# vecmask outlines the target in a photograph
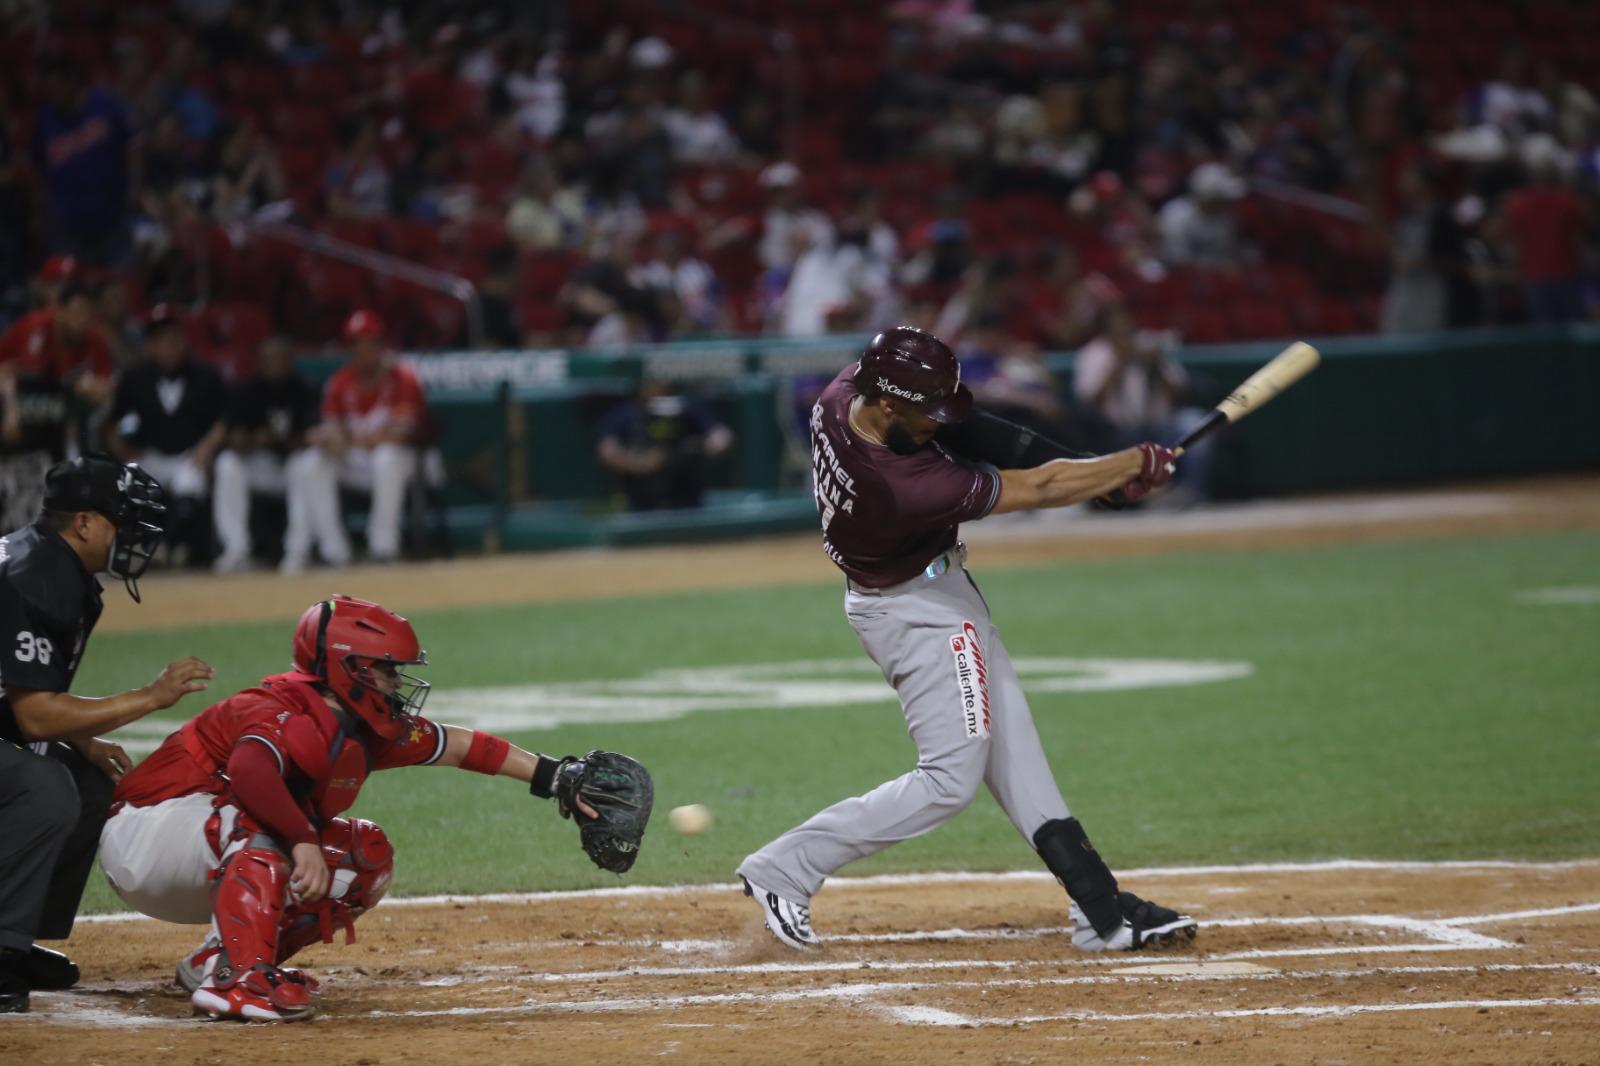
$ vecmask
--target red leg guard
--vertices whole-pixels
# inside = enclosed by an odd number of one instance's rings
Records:
[[[308,945],[319,941],[331,944],[336,927],[345,930],[347,944],[355,941],[353,923],[358,917],[377,904],[386,893],[392,876],[394,851],[382,828],[367,820],[334,818],[324,827],[321,837],[322,850],[330,868],[332,880],[328,897],[313,904],[294,903],[285,911],[276,961],[280,964]]]
[[[197,1010],[210,1016],[292,1021],[312,1016],[309,985],[289,979],[275,966],[290,877],[290,863],[270,838],[245,828],[236,839],[243,844],[224,859],[213,889],[213,917],[222,942],[213,968],[190,997]]]
[[[268,838],[257,833],[225,860],[213,890],[213,912],[222,941],[220,959],[211,976],[218,987],[228,987],[259,965],[275,966],[279,945],[279,933],[286,904],[291,867],[287,859]]]

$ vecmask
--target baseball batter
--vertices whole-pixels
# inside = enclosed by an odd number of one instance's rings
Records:
[[[967,571],[957,525],[991,514],[1080,503],[1118,491],[1134,499],[1169,481],[1174,470],[1173,452],[1150,443],[1100,457],[1077,458],[1020,428],[974,409],[972,393],[960,382],[959,364],[946,344],[924,331],[901,326],[874,337],[857,364],[842,371],[823,392],[810,415],[816,493],[826,553],[847,577],[846,614],[868,654],[897,691],[918,756],[916,769],[861,796],[840,801],[746,858],[737,870],[779,942],[801,949],[821,943],[811,928],[809,902],[827,877],[847,863],[932,830],[962,811],[985,785],[1070,896],[1076,946],[1087,951],[1135,950],[1196,932],[1195,920],[1123,891],[1060,796],[1017,676],[979,589]]]
[[[560,812],[579,821],[585,849],[597,864],[620,873],[633,865],[653,795],[647,772],[624,756],[593,751],[582,760],[535,755],[489,733],[436,724],[418,714],[429,686],[405,668],[427,662],[410,622],[377,604],[342,596],[309,607],[293,634],[293,672],[273,676],[207,709],[166,739],[158,750],[121,780],[101,840],[101,864],[114,890],[129,906],[163,921],[212,925],[201,945],[177,965],[177,981],[191,992],[196,1011],[214,1017],[288,1022],[311,1017],[317,980],[283,964],[299,950],[342,929],[354,941],[353,922],[385,896],[395,855],[383,830],[368,820],[343,818],[371,771],[414,765],[448,766],[526,781],[533,796],[558,799]]]

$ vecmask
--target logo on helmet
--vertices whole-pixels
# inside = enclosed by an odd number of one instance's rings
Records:
[[[912,402],[922,403],[926,401],[926,395],[922,393],[915,393],[901,388],[889,382],[887,378],[880,376],[877,383],[879,389]]]

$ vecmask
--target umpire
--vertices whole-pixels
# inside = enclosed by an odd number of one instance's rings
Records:
[[[42,508],[36,522],[0,539],[0,1013],[27,1011],[31,989],[65,989],[78,981],[78,968],[64,955],[35,945],[34,938],[63,939],[69,936],[107,814],[114,783],[131,765],[121,746],[95,738],[176,702],[186,693],[203,689],[213,670],[192,656],[169,665],[151,685],[103,698],[76,697],[67,692],[103,606],[97,573],[123,580],[137,603],[137,583],[162,535],[163,491],[154,478],[134,464],[120,466],[105,456],[92,455],[57,464],[46,474]]]

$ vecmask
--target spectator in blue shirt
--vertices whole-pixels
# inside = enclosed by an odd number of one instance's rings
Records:
[[[80,67],[68,60],[59,60],[49,69],[46,82],[46,103],[39,112],[34,135],[34,156],[47,191],[50,250],[99,265],[121,265],[128,255],[128,217],[132,131],[128,114],[121,101],[109,90],[89,85]]]

